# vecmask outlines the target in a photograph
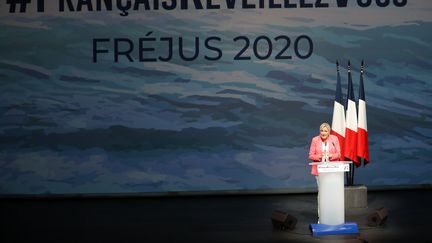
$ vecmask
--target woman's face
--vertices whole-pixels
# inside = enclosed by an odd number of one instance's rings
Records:
[[[329,134],[329,129],[328,131],[327,127],[322,127],[324,128],[320,129],[320,137],[324,140],[326,140],[328,138]]]

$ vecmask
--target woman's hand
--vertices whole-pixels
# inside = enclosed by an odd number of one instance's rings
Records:
[[[320,161],[323,157],[324,158],[328,157],[328,159],[331,158],[327,156],[331,155],[327,152],[323,152],[320,158]]]

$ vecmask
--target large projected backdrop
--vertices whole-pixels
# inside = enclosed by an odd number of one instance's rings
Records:
[[[298,189],[315,186],[315,180],[310,174],[307,157],[311,138],[319,133],[319,124],[331,121],[336,82],[336,60],[340,60],[343,91],[346,100],[348,59],[352,64],[355,95],[358,99],[360,62],[364,59],[366,66],[365,83],[371,163],[356,170],[355,184],[379,185],[432,184],[432,43],[432,0],[367,0],[225,1],[101,1],[55,0],[9,1],[1,0],[0,8],[0,194],[156,192],[178,191]]]

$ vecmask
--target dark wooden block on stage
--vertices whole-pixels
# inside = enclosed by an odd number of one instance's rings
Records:
[[[297,218],[291,215],[281,211],[277,210],[274,210],[271,217],[272,224],[274,229],[287,230],[292,230],[294,229],[297,222]]]
[[[388,217],[388,210],[385,208],[383,207],[368,215],[367,220],[367,222],[368,226],[375,227],[383,225],[386,221]]]

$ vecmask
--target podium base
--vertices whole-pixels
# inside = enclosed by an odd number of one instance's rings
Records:
[[[312,232],[313,236],[331,235],[342,234],[357,234],[359,233],[357,224],[354,222],[348,222],[344,224],[335,225],[317,224],[310,224],[310,229]]]

